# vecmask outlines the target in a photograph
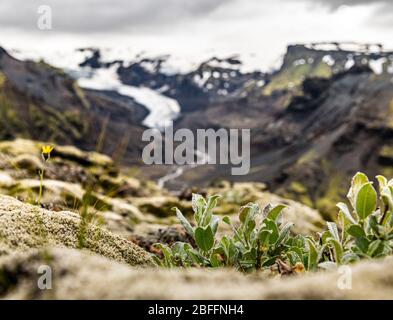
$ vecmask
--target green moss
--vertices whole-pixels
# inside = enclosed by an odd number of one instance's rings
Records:
[[[310,75],[310,77],[329,78],[332,76],[332,71],[330,67],[325,63],[324,62],[320,62],[317,66],[315,66]]]
[[[313,203],[309,195],[301,195],[298,197],[298,201],[310,207],[314,207]]]
[[[290,190],[298,194],[303,194],[307,193],[307,188],[299,182],[297,181],[292,181],[290,185]]]
[[[263,91],[264,94],[269,95],[274,91],[279,90],[285,90],[289,88],[293,88],[299,86],[303,81],[305,76],[310,73],[312,67],[308,64],[303,64],[305,65],[300,65],[296,66],[286,69],[275,76],[274,76],[272,81],[266,85]]]
[[[311,198],[311,195],[308,191],[308,190],[304,185],[297,181],[292,181],[288,189],[288,191],[281,192],[280,190],[276,191],[285,198],[292,199],[310,207],[314,207],[314,204]]]
[[[386,119],[386,123],[387,127],[393,129],[393,99],[392,99],[389,104],[387,111]]]
[[[296,165],[302,165],[307,164],[315,160],[316,156],[316,151],[313,149],[310,150],[304,154],[297,160]]]
[[[393,158],[393,148],[392,146],[384,145],[381,149],[379,155],[380,156],[386,158]]]
[[[46,62],[42,59],[35,63],[41,68],[44,68],[50,71],[54,74],[63,77],[67,77],[67,76],[63,69],[55,67],[51,65],[46,63]]]
[[[85,109],[89,109],[91,107],[90,103],[87,99],[83,91],[79,86],[75,80],[72,85],[73,90],[77,97],[78,97]]]
[[[33,104],[29,104],[29,114],[32,124],[36,130],[41,130],[47,133],[48,137],[47,140],[53,141],[60,138],[65,139],[71,138],[74,140],[79,140],[85,135],[88,129],[87,124],[83,120],[81,113],[77,110],[65,110],[64,112],[60,112],[52,108],[44,106],[40,107]]]
[[[26,131],[21,120],[18,116],[15,110],[14,106],[4,93],[0,86],[0,137],[17,136],[22,134]]]
[[[381,167],[380,170],[381,168],[381,174],[386,177],[393,177],[393,167],[389,166],[385,167]]]
[[[273,91],[280,90],[285,90],[290,89],[295,92],[301,93],[301,89],[299,87],[306,77],[312,77],[329,78],[332,74],[332,70],[325,62],[321,62],[315,65],[306,63],[305,64],[288,67],[281,71],[273,77],[272,81],[265,86],[263,90],[263,94],[270,95]]]
[[[344,198],[345,198],[347,190],[347,186],[342,184],[347,182],[349,178],[345,177],[340,174],[329,173],[327,175],[329,179],[326,186],[320,196],[316,197],[315,206],[325,219],[331,219],[337,213],[336,204],[339,202]]]
[[[6,81],[6,77],[4,73],[0,71],[0,88],[4,85]]]

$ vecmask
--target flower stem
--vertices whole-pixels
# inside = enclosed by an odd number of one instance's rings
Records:
[[[41,203],[43,192],[43,181],[44,177],[45,165],[41,171],[40,169],[40,181],[39,194],[37,204],[40,205]]]

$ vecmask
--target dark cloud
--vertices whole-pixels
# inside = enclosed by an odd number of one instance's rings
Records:
[[[10,27],[25,30],[32,30],[36,29],[38,15],[37,11],[39,6],[44,4],[48,5],[52,8],[53,18],[53,26],[57,31],[72,32],[106,32],[125,30],[130,31],[137,29],[154,27],[168,25],[173,25],[178,22],[209,14],[223,4],[232,0],[85,0],[81,1],[75,0],[49,0],[45,1],[41,0],[1,0],[0,7],[0,27]]]
[[[251,0],[145,0],[0,0],[0,29],[13,28],[28,32],[37,30],[38,9],[40,5],[47,4],[52,8],[53,18],[53,27],[55,31],[62,32],[87,34],[92,32],[103,33],[112,33],[124,31],[131,33],[135,33],[147,31],[158,32],[162,30],[171,30],[177,28],[185,28],[178,23],[187,22],[194,22],[221,7],[230,7],[230,4],[235,3],[234,8],[242,6],[258,7],[263,4],[277,3],[284,6],[290,2],[308,2],[333,11],[342,5],[354,6],[361,4],[381,4],[381,7],[370,12],[372,16],[370,24],[392,27],[393,23],[393,0],[387,0]],[[312,6],[310,10],[316,8]],[[246,17],[236,17],[242,19]]]

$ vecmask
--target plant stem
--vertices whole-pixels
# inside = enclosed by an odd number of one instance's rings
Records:
[[[40,169],[40,181],[39,194],[37,204],[40,205],[41,203],[43,192],[43,181],[44,177],[45,165],[41,171]]]

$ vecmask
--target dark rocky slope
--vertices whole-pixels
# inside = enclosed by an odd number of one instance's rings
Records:
[[[98,147],[110,155],[121,152],[129,162],[137,162],[140,154],[140,137],[143,127],[140,123],[147,113],[146,109],[131,100],[120,97],[114,93],[89,91],[80,89],[75,81],[63,72],[44,63],[24,62],[14,59],[2,49],[0,55],[0,139],[8,139],[20,137],[51,141],[61,144],[71,144],[89,150],[94,150]]]
[[[220,127],[235,128],[251,128],[251,172],[245,176],[231,176],[228,167],[218,166],[199,167],[184,174],[182,179],[202,184],[225,178],[246,181],[263,181],[273,190],[288,195],[328,213],[334,203],[345,195],[345,183],[357,170],[362,170],[371,176],[378,174],[392,175],[392,142],[393,92],[392,75],[386,72],[376,75],[364,60],[363,63],[356,63],[348,70],[340,69],[328,76],[305,76],[298,86],[284,89],[276,89],[266,95],[266,88],[284,73],[289,73],[290,64],[286,61],[283,67],[259,93],[255,92],[247,97],[223,104],[215,104],[205,111],[185,114],[177,124],[178,127],[190,127],[195,129],[199,127],[214,128]],[[289,48],[288,55],[292,54],[293,48]]]

